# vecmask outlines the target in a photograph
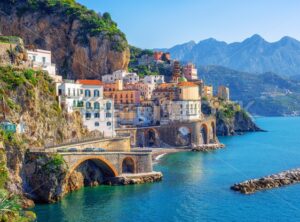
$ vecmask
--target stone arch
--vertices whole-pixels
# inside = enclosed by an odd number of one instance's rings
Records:
[[[191,135],[192,130],[188,127],[184,126],[182,126],[177,129],[176,141],[176,145],[183,146],[187,146],[191,145],[192,140]]]
[[[122,169],[122,173],[135,173],[136,171],[136,164],[134,159],[130,157],[125,157],[122,161],[122,165],[121,163]]]
[[[118,176],[118,172],[114,166],[110,162],[104,158],[99,156],[88,156],[78,160],[70,169],[66,176],[64,180],[64,185],[66,190],[71,191],[76,190],[82,187],[87,186],[95,186],[105,182],[107,178],[110,178]]]
[[[146,130],[145,129],[144,136],[145,140],[145,144],[146,148],[148,146],[150,147],[159,146],[159,132],[154,128],[150,128]]]
[[[201,126],[200,132],[201,134],[203,144],[208,144],[209,142],[209,130],[207,124],[203,123]]]

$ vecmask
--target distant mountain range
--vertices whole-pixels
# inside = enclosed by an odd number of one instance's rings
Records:
[[[294,80],[290,80],[270,72],[259,74],[254,74],[237,71],[219,66],[206,66],[199,68],[199,77],[203,79],[207,85],[213,85],[215,90],[216,90],[219,85],[225,85],[230,88],[231,100],[240,102],[251,114],[262,116],[277,116],[296,115],[300,115],[300,81]]]
[[[280,40],[272,43],[268,42],[258,35],[254,35],[242,42],[237,42],[228,44],[222,41],[218,41],[212,38],[195,43],[194,41],[175,46],[169,49],[160,49],[163,51],[169,51],[172,58],[187,62],[189,61],[194,63],[198,66],[216,65],[251,73],[258,73],[271,72],[278,73],[285,76],[291,76],[295,77],[300,76],[300,42],[297,40],[290,37],[284,37]]]

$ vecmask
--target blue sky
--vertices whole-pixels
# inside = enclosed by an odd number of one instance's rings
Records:
[[[259,34],[269,41],[277,41],[282,37],[287,35],[300,40],[300,34],[299,30],[300,24],[300,0],[102,0],[78,0],[78,2],[98,12],[109,12],[112,16],[113,20],[117,22],[121,30],[125,33],[130,44],[144,48],[156,48],[169,47],[192,40],[198,41],[211,37],[228,42],[240,41],[256,33]]]

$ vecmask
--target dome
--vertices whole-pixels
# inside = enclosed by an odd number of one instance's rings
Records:
[[[187,82],[187,79],[184,77],[180,77],[178,80],[178,82]]]

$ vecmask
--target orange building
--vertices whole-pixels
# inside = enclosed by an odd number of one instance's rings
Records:
[[[155,51],[153,55],[154,59],[154,60],[159,61],[157,60],[161,60],[163,53],[164,52],[156,51]]]
[[[104,96],[108,98],[112,98],[114,100],[115,104],[139,104],[141,101],[141,94],[139,91],[135,90],[120,90],[118,91],[106,91],[104,92]]]
[[[105,83],[103,84],[104,90],[105,92],[114,91],[118,91],[123,90],[123,81],[121,80],[117,80],[113,83]]]

